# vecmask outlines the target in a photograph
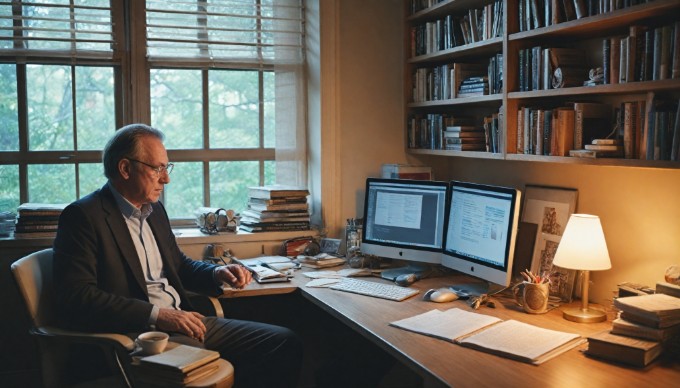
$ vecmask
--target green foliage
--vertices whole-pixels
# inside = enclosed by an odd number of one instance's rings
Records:
[[[77,116],[77,144],[79,150],[102,150],[107,140],[116,129],[114,91],[114,78],[113,69],[109,67],[92,67],[76,66],[76,91],[75,100]]]
[[[18,165],[0,165],[0,212],[5,211],[9,211],[16,212],[16,208],[20,205],[19,178],[19,170]]]
[[[151,79],[151,124],[165,133],[166,137],[165,144],[168,149],[194,149],[201,148],[203,143],[202,129],[203,127],[201,70],[152,69],[150,73]]]
[[[234,70],[211,70],[209,78],[209,106],[210,128],[210,148],[254,148],[259,147],[259,84],[257,71]]]
[[[240,212],[246,209],[248,197],[248,187],[259,185],[259,161],[234,161],[232,162],[209,162],[210,195],[210,206],[234,210]]]
[[[196,208],[203,206],[203,185],[202,162],[177,162],[170,177],[170,183],[165,186],[164,204],[168,213],[171,218],[193,218]]]
[[[17,151],[19,147],[18,112],[16,77],[16,66],[13,64],[0,64],[0,151]]]
[[[53,164],[49,165],[28,165],[28,180],[29,202],[46,203],[70,203],[76,199],[75,186],[75,165],[71,164]]]
[[[29,91],[28,95],[29,149],[35,151],[60,150],[74,150],[73,135],[73,126],[71,76],[70,66],[50,65],[27,65],[27,87]]]

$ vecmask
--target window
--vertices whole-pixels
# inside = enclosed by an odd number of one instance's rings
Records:
[[[114,129],[131,122],[145,122],[164,131],[169,157],[176,165],[162,199],[172,219],[192,220],[197,207],[206,206],[243,210],[246,206],[248,186],[281,182],[305,185],[304,54],[304,14],[301,0],[217,0],[124,2],[99,0],[0,1],[0,210],[14,210],[22,202],[71,202],[104,184],[100,161],[103,144]]]

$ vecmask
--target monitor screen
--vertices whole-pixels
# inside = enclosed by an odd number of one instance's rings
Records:
[[[516,189],[489,185],[452,181],[450,185],[450,194],[445,231],[442,265],[475,277],[484,281],[505,287],[510,285],[515,242],[517,231],[521,193]]]
[[[368,178],[366,184],[361,252],[365,254],[370,254],[382,257],[437,264],[441,263],[446,196],[448,187],[447,182],[372,178]]]

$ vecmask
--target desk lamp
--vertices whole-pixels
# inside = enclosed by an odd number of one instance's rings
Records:
[[[563,319],[576,322],[585,323],[601,322],[606,320],[606,315],[604,311],[588,308],[589,270],[604,270],[612,268],[599,216],[584,214],[572,214],[568,222],[554,257],[553,264],[560,267],[568,269],[581,270],[583,274],[582,281],[582,290],[581,294],[582,304],[580,308],[563,309]]]

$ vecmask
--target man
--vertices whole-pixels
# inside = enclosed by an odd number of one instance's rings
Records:
[[[137,333],[153,329],[170,333],[173,341],[215,350],[234,365],[236,386],[296,386],[302,355],[302,346],[297,336],[286,328],[261,323],[204,316],[194,311],[186,290],[219,296],[222,282],[238,288],[246,286],[251,280],[250,272],[238,265],[218,266],[190,259],[181,252],[174,237],[166,211],[158,200],[173,168],[163,144],[164,135],[156,129],[142,124],[132,124],[119,129],[106,144],[103,153],[103,165],[108,182],[99,190],[69,205],[62,213],[54,246],[54,277],[60,313],[67,328],[97,332]]]

